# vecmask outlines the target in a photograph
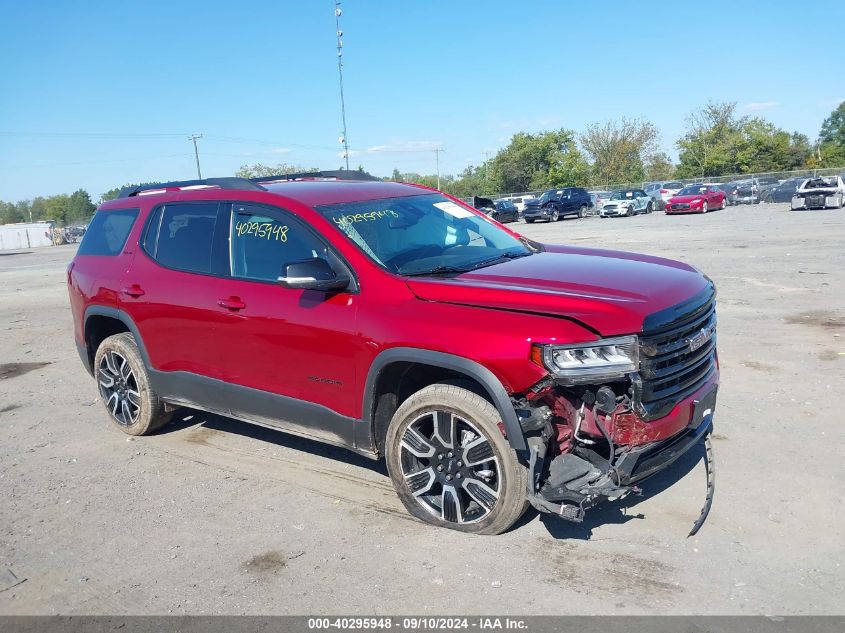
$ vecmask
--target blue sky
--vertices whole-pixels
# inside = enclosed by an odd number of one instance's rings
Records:
[[[815,137],[824,118],[845,98],[845,37],[832,26],[845,24],[845,2],[829,0],[802,2],[592,2],[344,0],[342,17],[348,133],[354,167],[360,164],[378,176],[393,170],[435,173],[434,147],[442,146],[441,173],[455,173],[505,145],[512,133],[566,127],[578,131],[591,123],[624,116],[647,118],[661,129],[664,148],[672,154],[688,113],[708,100],[737,101],[745,113],[765,116],[777,125]],[[204,176],[230,175],[241,164],[259,162],[338,168],[341,130],[332,0],[253,0],[245,3],[172,1],[116,2],[54,0],[50,2],[5,2],[0,23],[0,201],[88,189],[96,201],[100,193],[128,182],[192,178],[196,175],[189,133],[205,134],[199,145]],[[802,82],[814,67],[833,80]]]

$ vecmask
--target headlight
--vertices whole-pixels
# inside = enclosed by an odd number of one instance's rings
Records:
[[[600,340],[590,344],[568,345],[535,344],[532,348],[532,359],[546,368],[557,378],[566,384],[578,384],[589,383],[624,377],[626,374],[637,371],[639,367],[638,340],[636,335],[616,338]]]

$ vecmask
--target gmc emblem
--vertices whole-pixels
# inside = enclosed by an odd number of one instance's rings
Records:
[[[687,339],[687,342],[690,352],[693,352],[707,343],[712,337],[715,331],[715,327],[711,326],[709,327],[703,328],[693,336]]]

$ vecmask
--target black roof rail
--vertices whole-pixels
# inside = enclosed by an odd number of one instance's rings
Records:
[[[250,178],[249,180],[254,183],[266,182],[285,181],[316,179],[354,181],[378,181],[382,180],[366,172],[355,170],[335,170],[333,171],[322,171],[282,174],[260,177]]]
[[[135,196],[142,192],[155,190],[181,188],[204,186],[215,186],[221,189],[263,191],[267,190],[249,179],[234,177],[222,177],[220,178],[212,178],[193,180],[167,182],[163,183],[147,184],[123,188],[119,193],[118,198],[125,198]]]

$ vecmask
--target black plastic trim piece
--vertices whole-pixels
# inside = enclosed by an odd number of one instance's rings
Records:
[[[88,374],[94,377],[93,366],[90,358],[88,354],[87,346],[86,344],[82,344],[75,340],[76,349]]]
[[[240,385],[184,371],[164,372],[148,368],[152,387],[164,401],[224,415],[245,421],[271,427],[326,443],[350,449],[373,458],[376,454],[365,449],[356,448],[354,440],[357,427],[366,426],[363,421],[341,415],[322,405]]]
[[[248,179],[253,183],[267,183],[285,181],[291,181],[307,179],[331,179],[347,181],[380,181],[382,180],[366,172],[354,170],[334,170],[332,171],[323,171],[283,174],[260,177]]]
[[[87,321],[90,316],[105,316],[113,318],[122,322],[129,330],[133,335],[146,367],[151,368],[149,357],[139,331],[134,322],[128,314],[116,308],[96,305],[92,305],[87,308],[84,315],[83,326],[83,333],[87,326]],[[93,360],[96,350],[88,350],[89,357]]]
[[[163,183],[149,184],[123,188],[119,193],[118,198],[124,198],[136,196],[141,192],[172,188],[196,187],[205,185],[210,186],[216,186],[221,189],[234,190],[266,191],[267,190],[252,180],[243,178],[231,177],[222,177],[220,178],[211,178],[195,180],[179,181],[175,181]]]
[[[489,395],[502,418],[509,443],[514,450],[525,451],[527,447],[515,409],[508,394],[501,383],[490,370],[476,362],[459,356],[437,351],[405,347],[395,347],[381,352],[374,360],[368,372],[363,399],[362,417],[367,421],[373,420],[375,403],[375,387],[382,370],[392,362],[411,362],[440,367],[464,374],[480,383]],[[370,445],[374,445],[371,426],[367,429]]]

